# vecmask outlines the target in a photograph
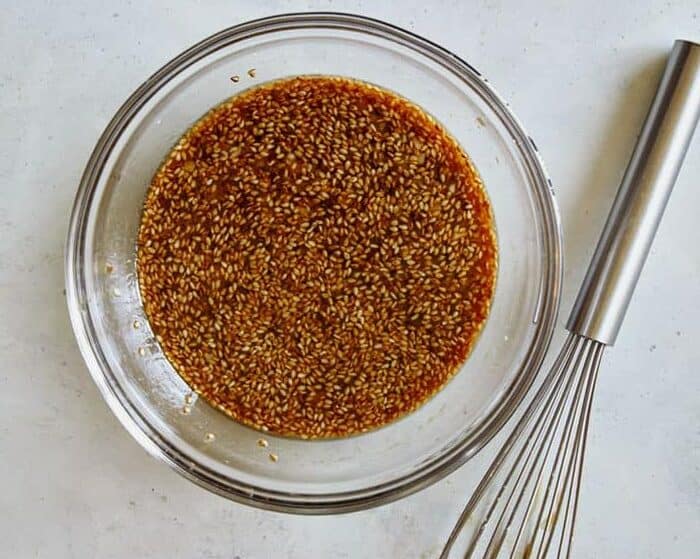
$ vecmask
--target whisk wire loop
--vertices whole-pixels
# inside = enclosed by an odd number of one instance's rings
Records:
[[[572,333],[567,339],[558,357],[463,511],[442,552],[441,559],[446,559],[468,523],[475,523],[474,528],[468,536],[464,557],[498,558],[502,553],[509,557],[545,558],[558,525],[557,521],[562,511],[564,520],[559,528],[558,557],[568,557],[578,498],[588,422],[595,382],[604,344]]]

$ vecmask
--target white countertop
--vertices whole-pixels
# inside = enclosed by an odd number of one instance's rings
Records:
[[[700,41],[700,5],[697,0],[600,2],[516,1],[426,2],[232,1],[3,2],[0,12],[0,405],[0,543],[5,558],[141,558],[168,557],[240,559],[288,558],[370,558],[433,559],[485,464],[479,459],[427,490],[389,506],[345,516],[318,518],[273,514],[234,504],[197,488],[150,457],[126,433],[99,396],[74,342],[63,295],[63,248],[69,212],[82,169],[97,138],[117,107],[147,76],[180,51],[217,30],[256,17],[289,11],[328,10],[356,12],[384,19],[439,42],[479,68],[509,102],[538,144],[554,183],[565,229],[566,269],[562,319],[568,311],[652,95],[667,51],[676,37]],[[698,226],[700,159],[700,137],[698,133],[686,161],[617,345],[606,353],[595,399],[574,557],[627,559],[697,557],[700,541],[700,233]]]

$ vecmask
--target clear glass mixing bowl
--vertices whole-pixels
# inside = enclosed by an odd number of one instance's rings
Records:
[[[231,499],[269,509],[307,513],[333,513],[366,508],[404,496],[438,480],[468,460],[497,432],[527,391],[548,347],[558,308],[562,265],[560,227],[551,188],[533,142],[479,72],[455,55],[422,38],[379,21],[342,14],[293,14],[258,20],[225,30],[188,49],[149,78],[121,107],[103,133],[84,171],[72,214],[66,256],[67,297],[72,321],[81,350],[94,379],[112,410],[142,447],[197,484]],[[182,133],[210,108],[245,88],[267,81],[302,74],[333,74],[364,80],[394,91],[423,107],[443,124],[468,152],[480,173],[492,201],[499,243],[499,275],[490,317],[470,358],[447,386],[419,410],[376,432],[339,440],[305,441],[267,436],[269,448],[257,445],[260,433],[236,423],[201,400],[194,401],[190,415],[182,414],[184,398],[190,391],[160,351],[144,315],[135,275],[136,238],[144,195],[156,168]],[[270,451],[279,457],[277,463],[269,459]]]

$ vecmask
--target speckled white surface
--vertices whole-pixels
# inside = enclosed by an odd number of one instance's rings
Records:
[[[0,10],[0,366],[0,556],[16,558],[168,557],[241,559],[284,558],[434,558],[485,464],[482,457],[428,490],[387,507],[340,517],[308,518],[268,513],[237,505],[202,491],[146,455],[113,418],[92,383],[73,339],[63,296],[63,247],[69,211],[81,171],[97,138],[114,111],[139,83],[179,51],[220,28],[271,13],[319,9],[356,12],[385,19],[443,44],[479,67],[511,105],[539,146],[555,184],[565,229],[567,266],[563,315],[569,308],[654,89],[666,53],[675,37],[700,40],[700,5],[697,0],[589,2],[536,1],[430,2],[228,1],[3,2]],[[697,214],[700,203],[700,137],[695,138],[617,346],[605,356],[592,423],[575,558],[697,558],[700,541],[700,238]]]

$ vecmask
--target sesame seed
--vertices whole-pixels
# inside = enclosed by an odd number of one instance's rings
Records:
[[[278,462],[279,458],[277,454],[273,453],[270,453],[269,456],[270,461],[275,462],[275,463]]]
[[[204,442],[206,443],[210,443],[214,441],[216,437],[214,433],[207,433],[204,437]]]
[[[267,440],[263,438],[259,438],[257,442],[258,446],[259,446],[263,448],[267,448],[269,444]]]

